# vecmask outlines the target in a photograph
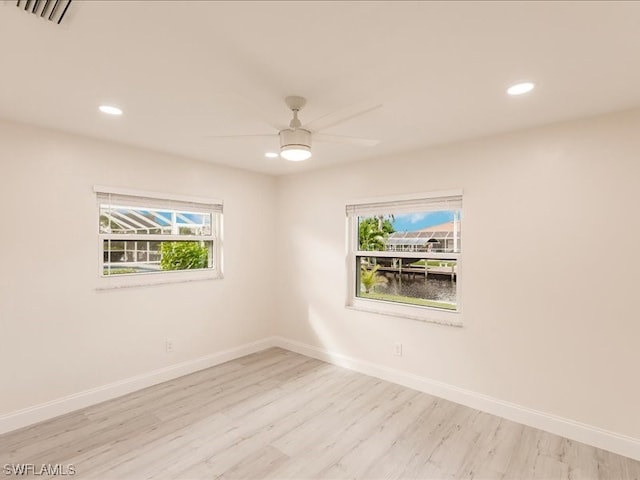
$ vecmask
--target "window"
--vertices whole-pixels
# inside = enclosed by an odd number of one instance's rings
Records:
[[[101,278],[128,277],[162,277],[165,281],[172,275],[171,281],[182,279],[210,278],[221,276],[221,250],[222,202],[217,200],[201,199],[131,191],[106,187],[96,187],[99,218],[97,227],[99,240],[100,260],[100,274]]]
[[[460,324],[460,319],[455,315],[461,311],[459,290],[462,243],[462,191],[451,191],[386,199],[354,202],[346,206],[349,237],[349,266],[350,270],[348,306],[361,309],[453,324]]]

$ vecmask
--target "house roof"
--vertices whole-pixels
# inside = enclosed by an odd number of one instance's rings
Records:
[[[432,226],[419,230],[419,232],[423,232],[427,233],[432,232],[454,232],[454,222],[452,221]],[[459,233],[461,229],[461,222],[459,222],[457,227]]]
[[[395,232],[391,234],[387,240],[387,245],[393,246],[404,245],[425,245],[430,241],[440,241],[454,238],[454,227],[453,222],[444,223],[419,230],[410,232]],[[459,239],[461,231],[459,227],[456,234]]]

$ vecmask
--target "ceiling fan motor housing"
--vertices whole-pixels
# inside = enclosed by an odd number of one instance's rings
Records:
[[[297,147],[305,149],[311,149],[311,132],[304,129],[286,129],[279,132],[281,149],[288,148],[293,148]]]

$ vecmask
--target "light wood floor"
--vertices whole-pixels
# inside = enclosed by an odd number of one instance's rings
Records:
[[[435,479],[455,478],[520,479],[640,479],[640,462],[572,441],[396,385],[279,349],[270,349],[42,423],[0,437],[0,469],[6,464],[73,464],[77,472],[74,478],[127,479],[176,478],[180,479],[243,478],[266,479],[379,479],[412,478]]]

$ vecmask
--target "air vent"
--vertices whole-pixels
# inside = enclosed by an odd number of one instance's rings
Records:
[[[18,0],[16,4],[18,8],[22,9],[26,12],[30,13],[55,23],[60,24],[68,10],[72,0]]]

